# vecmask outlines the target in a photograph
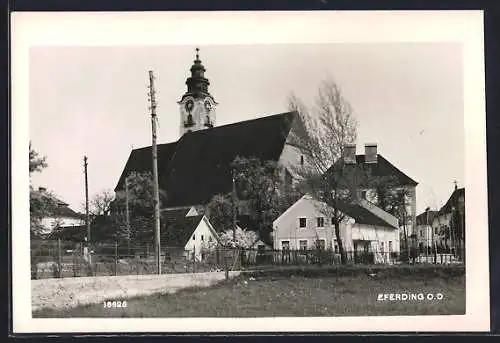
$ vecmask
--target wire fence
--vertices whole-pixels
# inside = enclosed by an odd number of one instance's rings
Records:
[[[257,268],[264,266],[277,266],[288,265],[292,266],[358,264],[456,264],[463,263],[461,251],[455,249],[443,250],[432,250],[428,249],[394,252],[346,251],[343,259],[338,251],[320,249],[286,250],[235,248],[217,246],[209,247],[192,247],[188,249],[160,245],[160,265],[162,274],[207,272]],[[94,276],[133,275],[155,274],[158,272],[155,245],[149,242],[140,243],[134,242],[111,242],[87,244],[83,242],[77,242],[57,240],[32,240],[31,245],[31,279]]]

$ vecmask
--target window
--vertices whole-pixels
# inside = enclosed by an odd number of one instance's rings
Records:
[[[324,227],[324,218],[322,217],[317,217],[317,227]]]
[[[192,238],[192,240],[195,240],[195,235],[193,235]]]
[[[335,240],[333,241],[334,251],[335,253],[339,253],[339,246],[337,242],[337,240]]]
[[[381,241],[380,246],[381,253],[384,253],[384,242],[382,242]]]
[[[333,216],[331,219],[331,225],[334,226],[335,224],[335,219]]]
[[[212,238],[213,237],[209,236],[209,242],[212,242]]]
[[[362,199],[366,199],[367,197],[367,191],[362,191],[361,193],[361,197]]]
[[[326,249],[325,248],[325,240],[323,239],[318,239],[320,240],[316,240],[316,248],[318,248],[322,250]]]
[[[434,234],[438,235],[436,234],[438,234],[438,229],[436,226],[434,229]]]
[[[204,235],[201,235],[201,241],[204,241]]]
[[[392,241],[388,241],[388,248],[389,252],[392,252],[393,250]]]
[[[300,219],[299,217],[299,228],[306,228],[306,219],[305,217],[301,217]]]
[[[290,241],[282,241],[281,243],[283,251],[284,250],[289,250],[290,246]]]
[[[300,162],[301,166],[304,165],[304,158],[301,154],[300,158]]]
[[[306,240],[299,240],[299,249],[301,250],[305,250],[307,249],[307,245],[308,241]]]

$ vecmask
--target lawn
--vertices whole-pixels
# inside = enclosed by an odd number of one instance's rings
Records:
[[[107,309],[101,304],[81,306],[67,310],[53,310],[45,309],[33,313],[33,317],[258,317],[281,316],[349,316],[372,315],[420,315],[465,314],[465,277],[458,275],[449,276],[409,275],[388,276],[360,274],[340,277],[328,275],[320,277],[290,276],[274,276],[240,277],[205,289],[187,289],[174,294],[164,294],[128,299],[126,308]],[[379,293],[404,293],[443,294],[442,300],[391,300],[379,301]]]

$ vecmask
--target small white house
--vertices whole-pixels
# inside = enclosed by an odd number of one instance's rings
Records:
[[[162,212],[163,225],[165,226],[161,229],[161,240],[166,254],[172,258],[179,258],[179,257],[192,259],[193,257],[198,261],[204,260],[206,255],[218,245],[219,238],[217,233],[208,219],[205,215],[195,215],[189,210],[181,209],[183,210],[167,211]]]
[[[308,195],[304,195],[273,222],[273,241],[274,249],[292,250],[313,249],[317,247],[332,248],[335,252],[339,250],[332,217],[327,215],[333,210],[328,208],[326,204],[319,202]],[[386,254],[392,252],[397,254],[400,250],[398,224],[398,219],[365,200],[361,200],[357,204],[342,204],[342,211],[346,216],[340,226],[340,235],[345,251],[350,252],[369,252]]]
[[[72,227],[84,225],[84,215],[76,212],[71,209],[67,203],[66,203],[47,191],[44,187],[39,187],[39,192],[52,199],[56,203],[56,207],[51,215],[44,217],[41,221],[41,225],[43,228],[41,234],[43,235],[47,235],[54,231],[54,229],[58,229],[68,227]]]
[[[416,236],[419,252],[429,252],[433,249],[435,249],[439,240],[439,234],[437,228],[435,230],[432,225],[435,217],[438,215],[438,211],[428,210],[418,215],[416,219],[417,223],[417,229]]]

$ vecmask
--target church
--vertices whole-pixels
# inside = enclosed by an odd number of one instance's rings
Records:
[[[214,195],[229,193],[232,188],[232,173],[230,165],[236,157],[250,158],[255,157],[260,159],[278,162],[284,178],[292,183],[291,165],[304,162],[299,150],[291,145],[290,138],[294,120],[298,114],[294,112],[281,113],[221,126],[217,126],[216,115],[218,103],[209,92],[210,81],[205,75],[206,70],[199,56],[199,49],[196,49],[196,57],[190,69],[191,74],[186,81],[187,89],[178,102],[180,119],[180,137],[177,141],[157,145],[159,187],[167,194],[166,201],[162,204],[162,208],[189,207],[203,208]],[[123,190],[125,186],[125,179],[131,172],[150,172],[152,168],[152,155],[151,146],[132,150],[115,188],[115,192]]]
[[[196,48],[196,57],[190,69],[191,74],[186,81],[187,89],[178,102],[179,114],[181,118],[180,137],[177,141],[157,145],[158,159],[158,179],[160,189],[166,193],[166,199],[162,205],[162,210],[177,208],[194,208],[201,213],[214,195],[230,193],[232,189],[232,175],[231,164],[237,157],[250,158],[254,157],[264,161],[271,160],[279,164],[281,176],[286,185],[292,184],[296,178],[293,173],[307,160],[301,151],[293,143],[294,132],[299,114],[295,112],[288,112],[265,116],[255,119],[219,126],[216,122],[217,103],[209,90],[210,83],[205,74],[206,70]],[[416,207],[415,187],[418,183],[406,175],[377,152],[377,144],[365,144],[365,155],[357,155],[355,146],[346,147],[347,155],[345,159],[351,158],[353,163],[370,169],[372,175],[378,177],[393,176],[398,180],[399,186],[408,188],[410,196],[408,223],[411,228],[415,225]],[[152,155],[151,146],[132,150],[115,188],[115,192],[124,190],[126,177],[133,172],[152,172]],[[362,193],[368,193],[368,188]]]

